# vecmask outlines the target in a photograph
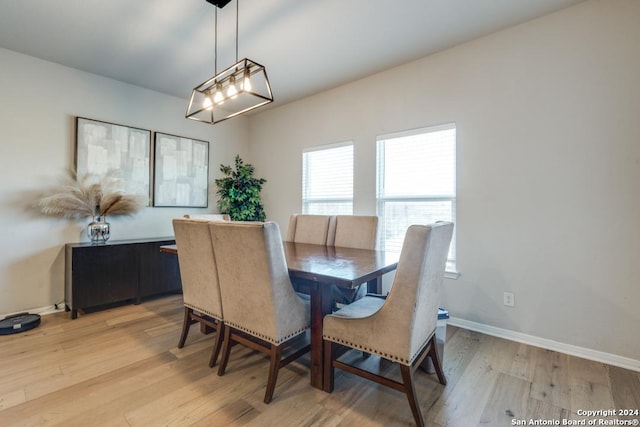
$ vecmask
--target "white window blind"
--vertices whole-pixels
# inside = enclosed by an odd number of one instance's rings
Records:
[[[456,203],[456,129],[454,123],[381,136],[377,137],[378,163],[378,212],[382,225],[381,245],[385,250],[400,252],[406,230],[411,224],[427,224],[439,221],[455,221]],[[447,264],[447,271],[455,272],[455,233],[454,233]]]
[[[303,152],[302,212],[308,214],[320,214],[333,215],[340,214],[351,215],[353,210],[353,143],[344,143],[310,149]]]

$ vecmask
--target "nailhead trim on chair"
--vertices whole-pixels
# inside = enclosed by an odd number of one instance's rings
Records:
[[[234,328],[240,330],[270,343],[277,345],[287,341],[292,338],[302,333],[308,329],[310,325],[305,326],[305,327],[294,332],[284,337],[279,340],[275,340],[270,337],[260,333],[258,333],[240,325],[233,323],[225,321],[225,324]]]
[[[202,309],[192,304],[184,303],[184,306],[193,309],[193,310],[207,315],[217,320],[221,321],[223,320],[221,316],[214,314],[207,310]]]
[[[411,359],[409,360],[381,352],[371,348],[364,346],[352,343],[342,339],[329,336],[323,335],[323,339],[335,342],[339,344],[345,345],[365,352],[375,354],[390,360],[392,360],[405,365],[410,366],[423,349],[427,346],[428,340],[426,341],[420,346],[418,351],[412,355]]]

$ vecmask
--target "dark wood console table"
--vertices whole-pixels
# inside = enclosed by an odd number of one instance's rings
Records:
[[[65,244],[65,309],[71,312],[71,319],[77,318],[78,309],[94,308],[109,304],[128,301],[139,303],[142,298],[168,293],[178,293],[182,291],[177,257],[168,255],[160,252],[160,246],[174,244],[174,237],[109,241],[104,244],[76,243]]]

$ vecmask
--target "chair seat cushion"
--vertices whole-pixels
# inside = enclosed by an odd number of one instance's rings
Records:
[[[345,306],[331,315],[342,318],[362,318],[367,317],[375,313],[381,308],[385,301],[382,299],[371,297],[365,297]]]

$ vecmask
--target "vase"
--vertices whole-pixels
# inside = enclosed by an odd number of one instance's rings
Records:
[[[88,224],[87,230],[88,236],[92,244],[98,244],[105,243],[109,239],[110,235],[110,224],[106,222],[104,216],[95,216],[92,222]]]

